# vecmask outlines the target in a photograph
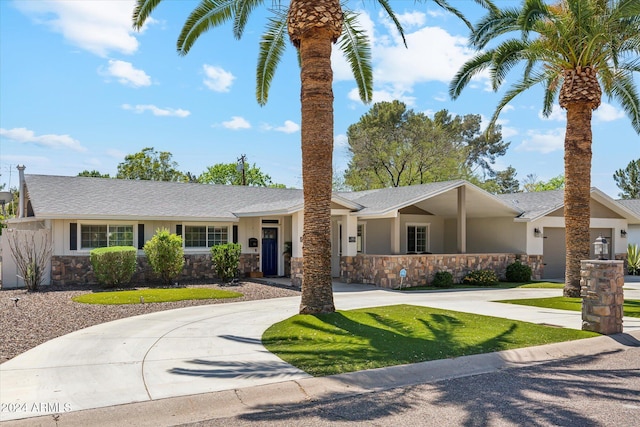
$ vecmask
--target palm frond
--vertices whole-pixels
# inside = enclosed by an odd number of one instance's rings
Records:
[[[191,12],[184,25],[178,38],[177,45],[177,50],[180,55],[186,55],[190,50],[197,39],[211,28],[220,26],[229,20],[232,19],[236,11],[235,6],[236,0],[202,0],[200,4]]]
[[[288,35],[287,28],[286,12],[277,12],[269,20],[266,29],[262,36],[260,44],[259,55],[256,72],[256,97],[259,105],[265,105],[268,100],[269,90],[278,65],[286,48],[286,43]]]
[[[407,47],[406,38],[405,40],[404,30],[401,24],[390,5],[388,0],[376,0],[382,7],[386,12],[396,27],[396,28],[401,36],[405,47]]]
[[[133,25],[134,29],[139,30],[141,29],[148,18],[153,11],[157,7],[161,0],[137,0],[134,8],[133,17]]]
[[[469,38],[469,43],[479,50],[485,48],[487,44],[502,35],[519,30],[518,22],[519,14],[519,10],[512,8],[496,11],[491,11],[477,23]]]
[[[236,39],[240,39],[242,37],[246,24],[251,13],[256,7],[262,5],[264,2],[264,0],[236,0],[236,5],[235,16],[233,26],[233,32]]]
[[[626,72],[624,73],[619,73],[613,80],[610,95],[618,101],[631,120],[632,126],[637,133],[640,134],[640,98],[631,73]]]
[[[449,94],[453,100],[458,98],[462,91],[468,84],[472,78],[491,66],[494,53],[493,49],[480,53],[470,60],[466,62],[456,74],[450,83],[449,88]]]
[[[487,129],[492,129],[494,126],[503,108],[511,102],[514,98],[536,85],[546,80],[544,72],[522,80],[519,82],[514,84],[504,95],[499,102],[494,113],[489,122]]]
[[[342,34],[338,42],[340,48],[343,52],[349,64],[355,78],[359,91],[360,99],[365,103],[370,103],[373,95],[373,76],[371,64],[371,48],[368,37],[364,31],[357,26],[357,17],[359,16],[351,11],[345,11]]]

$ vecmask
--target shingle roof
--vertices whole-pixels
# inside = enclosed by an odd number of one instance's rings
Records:
[[[347,192],[338,194],[365,207],[359,213],[365,214],[374,212],[379,213],[383,213],[399,207],[405,206],[416,200],[423,200],[441,192],[452,189],[466,182],[458,179],[454,181],[448,181],[400,187],[386,188],[347,193]]]
[[[173,218],[234,220],[237,212],[260,210],[262,206],[268,205],[270,211],[284,211],[291,210],[302,205],[303,199],[302,190],[294,189],[282,189],[169,182],[108,179],[102,178],[52,176],[41,175],[26,175],[25,180],[35,216],[43,218],[78,217],[89,217],[94,216],[103,218],[128,217],[168,219]]]
[[[640,216],[640,199],[621,199],[616,201],[628,209],[635,213],[636,215]]]
[[[504,194],[496,195],[496,197],[504,202],[509,204],[522,210],[524,212],[518,217],[521,219],[534,219],[560,208],[564,205],[564,190],[551,190],[553,191],[529,192]]]

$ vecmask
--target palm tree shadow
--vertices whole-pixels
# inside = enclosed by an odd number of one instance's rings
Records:
[[[618,380],[625,379],[640,385],[640,369],[610,369],[601,366],[607,359],[620,356],[623,352],[617,351],[593,356],[575,357],[547,363],[506,369],[490,373],[418,385],[360,394],[332,393],[319,397],[310,403],[272,406],[260,405],[252,407],[252,412],[238,416],[238,420],[283,423],[303,423],[313,419],[332,422],[373,422],[377,425],[397,424],[402,422],[401,416],[406,415],[411,420],[424,419],[424,425],[459,425],[471,427],[504,423],[516,425],[602,426],[602,419],[584,412],[584,401],[597,402],[602,407],[619,407],[621,403],[636,406],[640,405],[640,391],[617,384]],[[435,413],[452,417],[445,420],[432,418]],[[614,360],[610,365],[619,366]]]

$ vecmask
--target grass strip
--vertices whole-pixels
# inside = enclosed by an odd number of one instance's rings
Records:
[[[320,315],[296,315],[273,325],[264,332],[262,339],[265,347],[282,359],[314,376],[322,376],[382,367],[463,356],[586,338],[599,335],[593,332],[551,327],[506,319],[410,305],[394,305],[390,306],[344,311]]]
[[[564,287],[564,283],[547,282],[500,282],[494,286],[472,286],[464,284],[455,284],[449,288],[442,288],[431,286],[419,286],[400,289],[403,291],[438,290],[449,289],[500,289],[523,288],[533,288],[556,289],[561,289]]]
[[[497,302],[522,305],[565,310],[578,311],[582,310],[582,298],[558,297],[550,297],[548,298],[520,299],[510,300],[505,300],[495,301]],[[625,316],[640,318],[640,301],[636,300],[624,300],[623,311]]]
[[[214,299],[237,298],[243,296],[243,294],[231,291],[208,288],[189,288],[167,289],[162,288],[158,289],[146,289],[119,291],[106,291],[84,294],[71,298],[76,302],[90,304],[118,305],[123,304],[156,303],[188,300]]]

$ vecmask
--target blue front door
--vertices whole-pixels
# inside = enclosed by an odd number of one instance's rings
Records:
[[[278,228],[262,228],[262,271],[264,276],[274,276],[278,274],[278,244],[277,240]]]

